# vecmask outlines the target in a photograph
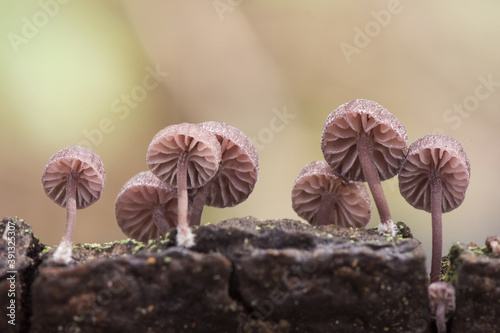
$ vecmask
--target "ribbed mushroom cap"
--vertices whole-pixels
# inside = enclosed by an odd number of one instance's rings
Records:
[[[122,188],[116,199],[115,208],[115,215],[119,226],[126,236],[144,242],[156,238],[160,236],[158,229],[154,221],[153,214],[153,210],[155,206],[159,206],[171,228],[176,227],[177,217],[177,199],[175,195],[175,189],[162,182],[154,175],[149,170],[138,174],[131,178]]]
[[[430,212],[430,202],[431,194],[429,173],[434,170],[440,173],[443,194],[442,199],[442,213],[448,212],[456,208],[463,202],[470,178],[470,163],[460,143],[450,137],[442,135],[428,135],[415,141],[409,148],[408,154],[399,173],[399,186],[401,194],[413,207]]]
[[[397,118],[377,103],[369,100],[357,99],[340,106],[327,117],[323,129],[321,147],[325,159],[338,175],[348,180],[366,182],[358,156],[357,145],[360,133],[365,133],[372,141],[373,158],[381,180],[386,180],[396,175],[407,151],[407,134],[404,127]]]
[[[324,194],[331,195],[335,198],[331,210],[329,217],[330,223],[347,227],[364,227],[369,222],[371,214],[371,201],[366,188],[363,183],[355,182],[344,183],[338,178],[325,161],[316,161],[305,166],[298,175],[293,186],[292,193],[292,206],[298,215],[310,222],[312,224],[316,224],[317,214]]]
[[[222,163],[217,174],[209,185],[206,205],[222,208],[234,206],[246,200],[253,190],[258,177],[258,155],[254,145],[248,137],[241,131],[227,124],[213,121],[200,124],[202,128],[206,129],[215,135],[221,146],[222,156]]]
[[[72,173],[77,180],[76,193],[76,208],[81,209],[89,206],[99,199],[103,191],[106,178],[105,174],[104,167],[98,155],[86,148],[75,146],[64,149],[51,156],[46,165],[42,177],[42,186],[47,196],[59,205],[65,208],[66,202],[66,187],[68,176]]]
[[[149,146],[146,159],[148,167],[160,180],[176,187],[177,179],[177,167],[179,156],[185,151],[189,156],[188,160],[187,183],[187,188],[198,188],[206,184],[217,173],[221,159],[221,150],[220,145],[215,135],[195,124],[183,123],[181,124],[168,126],[156,134]]]

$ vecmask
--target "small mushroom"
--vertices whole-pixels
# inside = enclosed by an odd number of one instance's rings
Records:
[[[490,236],[486,238],[485,244],[491,249],[492,253],[497,253],[495,254],[500,255],[500,237],[496,236]]]
[[[316,161],[307,165],[301,170],[294,183],[292,191],[292,206],[299,216],[305,219],[314,225],[319,225],[334,224],[346,227],[364,227],[369,222],[371,214],[371,201],[365,186],[361,183],[357,182],[343,182],[335,174],[325,161]]]
[[[439,281],[431,283],[428,287],[428,294],[431,314],[433,315],[436,321],[436,325],[439,333],[446,333],[446,323],[453,314],[455,310],[455,290],[453,286],[446,282]]]
[[[461,145],[450,137],[442,135],[428,135],[417,140],[411,145],[399,175],[399,184],[400,192],[407,202],[414,207],[431,213],[432,219],[432,260],[430,277],[432,282],[440,281],[441,275],[442,241],[442,213],[448,212],[458,207],[463,202],[470,178],[470,163]]]
[[[194,245],[194,237],[189,227],[188,210],[188,189],[198,188],[204,185],[216,175],[221,159],[221,147],[215,135],[195,124],[184,123],[176,125],[168,126],[156,134],[149,146],[146,159],[149,169],[162,181],[176,188],[178,193],[178,226],[177,245],[189,247]]]
[[[67,208],[67,219],[65,232],[61,242],[53,255],[53,261],[68,264],[71,260],[72,248],[72,239],[76,221],[76,209],[80,209],[88,207],[99,199],[104,188],[105,178],[105,173],[103,165],[97,154],[86,148],[76,146],[72,146],[56,153],[48,160],[41,178],[42,182],[42,186],[47,196],[59,205]]]
[[[227,124],[213,121],[199,124],[202,128],[214,134],[221,145],[221,164],[217,173],[207,184],[197,189],[194,198],[191,220],[191,225],[200,225],[202,212],[205,205],[221,208],[234,206],[246,200],[253,190],[258,177],[258,155],[254,145],[248,137],[241,131]]]
[[[143,242],[166,235],[169,229],[176,227],[177,217],[177,201],[175,189],[165,183],[160,181],[152,172],[146,171],[138,174],[131,178],[123,187],[117,197],[115,205],[115,214],[118,224],[122,230],[127,236]]]
[[[357,99],[340,106],[327,117],[323,129],[321,147],[325,159],[337,175],[350,181],[367,182],[378,210],[381,221],[379,227],[379,232],[395,235],[397,230],[390,214],[389,208],[382,189],[381,181],[391,178],[397,174],[407,151],[407,134],[405,128],[392,114],[375,102],[362,99]]]

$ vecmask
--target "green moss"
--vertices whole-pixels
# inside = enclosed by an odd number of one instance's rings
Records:
[[[133,254],[135,254],[142,249],[146,248],[146,247],[144,243],[138,243],[134,248],[132,251]]]
[[[42,254],[46,254],[50,251],[52,247],[50,246],[45,246],[43,250],[41,252]]]

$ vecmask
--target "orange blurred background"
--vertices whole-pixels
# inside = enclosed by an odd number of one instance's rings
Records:
[[[454,241],[482,243],[487,236],[498,234],[499,153],[495,145],[500,140],[500,47],[500,3],[493,1],[477,3],[463,0],[447,1],[375,1],[221,0],[189,1],[158,0],[140,1],[97,1],[38,0],[0,3],[0,153],[0,215],[26,218],[43,243],[58,244],[63,234],[66,212],[46,197],[41,187],[40,176],[49,157],[60,149],[73,145],[84,145],[94,150],[102,159],[108,177],[102,199],[78,213],[74,242],[100,243],[124,238],[114,218],[114,201],[122,185],[135,174],[146,169],[146,150],[153,136],[163,127],[181,122],[223,121],[242,130],[256,143],[260,157],[260,176],[254,192],[242,205],[227,209],[205,208],[203,222],[215,222],[231,217],[252,215],[261,219],[298,218],[291,207],[290,192],[297,173],[309,162],[322,159],[320,144],[322,126],[328,114],[341,104],[356,98],[371,99],[380,103],[396,116],[408,129],[409,143],[429,133],[446,133],[461,142],[471,161],[472,177],[466,199],[460,208],[443,215],[445,253]],[[400,196],[396,177],[383,183],[394,220],[406,221],[430,255],[430,214],[413,208]],[[378,225],[375,207],[369,227]]]

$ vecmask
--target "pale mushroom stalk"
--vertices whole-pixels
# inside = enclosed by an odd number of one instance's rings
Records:
[[[439,302],[437,305],[435,314],[436,322],[436,326],[438,330],[438,333],[446,333],[446,319],[445,315],[446,311],[446,304],[443,302]]]
[[[74,173],[70,173],[67,180],[66,185],[66,193],[65,197],[67,213],[67,219],[65,232],[61,241],[59,245],[54,254],[54,260],[57,262],[69,263],[71,260],[72,248],[72,240],[74,232],[76,221],[76,207],[77,209],[76,200],[77,177]]]
[[[434,282],[440,281],[441,275],[442,240],[442,187],[441,176],[439,172],[435,170],[431,170],[429,175],[430,187],[430,192],[431,196],[430,201],[430,205],[432,224],[432,258],[430,278],[431,283]]]
[[[335,203],[336,199],[336,196],[331,194],[325,194],[322,198],[318,209],[317,218],[317,225],[328,225],[330,222],[330,215],[332,211],[332,207]]]
[[[384,231],[389,231],[392,235],[394,232],[394,224],[392,220],[387,202],[383,190],[378,171],[374,162],[373,155],[373,147],[372,140],[365,132],[361,132],[358,137],[357,150],[361,166],[365,177],[371,192],[381,219],[381,226]]]
[[[163,236],[166,235],[169,229],[169,225],[165,217],[165,215],[163,209],[161,205],[156,205],[152,208],[152,212],[151,212],[153,220],[158,230],[158,233]]]
[[[179,157],[178,161],[177,178],[178,200],[178,226],[177,243],[184,246],[189,247],[194,245],[194,237],[189,227],[188,214],[188,204],[187,173],[188,155],[186,152],[182,152]]]
[[[206,203],[208,195],[208,188],[211,182],[210,182],[204,186],[196,191],[192,205],[191,217],[190,218],[191,225],[195,226],[199,226],[201,223],[201,219],[205,203]]]

